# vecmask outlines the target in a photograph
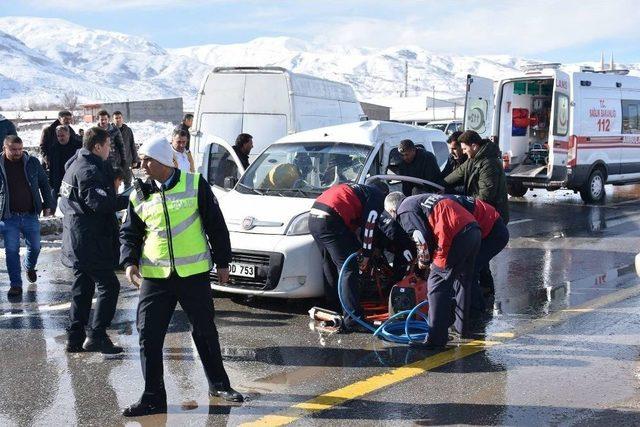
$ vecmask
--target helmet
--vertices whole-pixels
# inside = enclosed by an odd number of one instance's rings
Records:
[[[295,165],[288,163],[284,163],[276,166],[272,168],[268,174],[268,182],[272,188],[291,188],[296,181],[300,178],[300,175],[298,169]]]

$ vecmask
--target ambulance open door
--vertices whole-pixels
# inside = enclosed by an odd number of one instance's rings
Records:
[[[467,78],[464,117],[464,121],[463,126],[464,130],[474,130],[483,138],[488,138],[492,136],[492,125],[494,110],[494,83],[491,79],[470,75]]]

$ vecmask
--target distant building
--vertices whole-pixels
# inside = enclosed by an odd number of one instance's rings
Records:
[[[369,120],[373,120],[390,121],[390,107],[364,102],[359,102],[362,108],[364,113]]]
[[[121,111],[125,122],[135,122],[148,120],[162,122],[171,122],[177,124],[183,119],[183,102],[182,98],[170,98],[168,99],[144,100],[139,101],[109,102],[86,104],[82,104],[83,112],[83,120],[88,123],[94,122],[98,111],[102,109],[106,110],[111,114],[115,111]]]

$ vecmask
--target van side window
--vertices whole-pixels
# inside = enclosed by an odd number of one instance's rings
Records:
[[[622,133],[627,134],[635,134],[640,133],[640,119],[639,115],[640,107],[640,100],[622,100]]]
[[[557,136],[565,136],[568,134],[569,126],[569,98],[566,94],[556,93],[555,105],[554,118],[554,130],[553,134]]]

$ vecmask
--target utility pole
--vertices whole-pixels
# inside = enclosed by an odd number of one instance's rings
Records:
[[[435,86],[432,86],[432,101],[433,117],[434,121],[436,119],[435,108]]]
[[[408,95],[408,62],[409,61],[405,60],[404,83],[404,97],[406,98]]]

